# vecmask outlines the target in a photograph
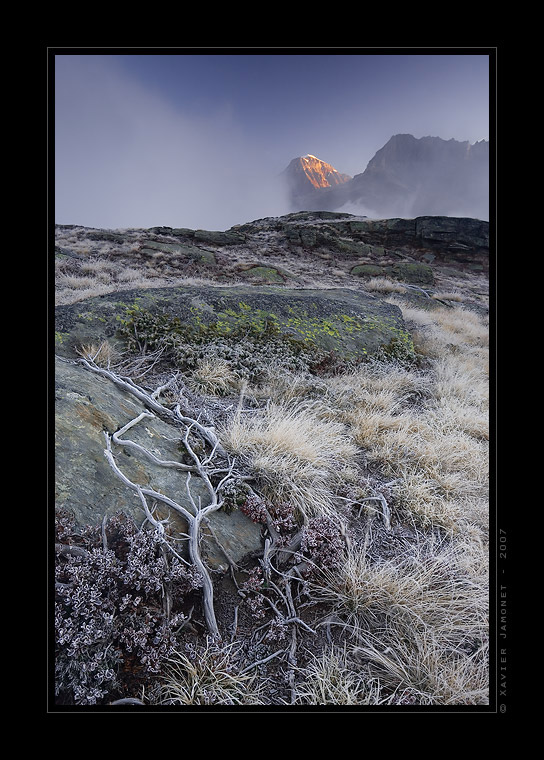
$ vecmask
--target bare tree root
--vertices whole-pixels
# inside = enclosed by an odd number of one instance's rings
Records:
[[[182,440],[186,451],[193,462],[189,465],[173,461],[161,460],[141,445],[121,437],[143,419],[155,417],[153,413],[143,412],[113,434],[105,432],[106,446],[104,453],[113,471],[127,487],[136,492],[141,502],[147,519],[157,530],[164,546],[177,557],[182,559],[166,538],[163,522],[155,519],[147,504],[147,498],[162,502],[183,517],[188,526],[187,540],[190,559],[202,579],[204,612],[207,626],[211,636],[216,640],[221,638],[214,609],[214,592],[212,579],[200,553],[201,526],[208,518],[210,514],[220,509],[223,503],[218,495],[222,487],[234,479],[234,462],[226,455],[213,429],[203,426],[196,420],[183,414],[178,404],[173,412],[158,401],[160,388],[151,395],[129,378],[122,378],[111,371],[98,367],[90,357],[80,359],[82,364],[92,371],[108,378],[117,385],[135,396],[158,415],[185,428]],[[129,479],[120,469],[113,454],[112,443],[138,451],[155,464],[166,467],[179,469],[187,473],[186,490],[190,509],[154,489],[142,487]],[[190,488],[190,482],[193,474],[201,478],[208,495],[208,503],[204,506],[200,499],[196,502]],[[210,453],[201,457],[195,451],[188,436],[194,429],[212,448]],[[213,463],[217,454],[226,456],[226,466],[215,467]],[[211,477],[225,473],[217,485],[212,484]]]
[[[297,653],[299,626],[314,636],[317,632],[302,620],[296,607],[297,599],[291,584],[305,581],[305,573],[313,563],[306,559],[295,560],[301,541],[302,531],[298,531],[291,539],[287,546],[282,542],[271,515],[264,507],[268,536],[265,540],[263,553],[259,561],[266,584],[267,593],[258,592],[274,613],[275,617],[257,629],[254,635],[265,630],[258,639],[257,644],[270,633],[272,627],[279,626],[285,630],[289,625],[290,629],[289,635],[285,632],[283,636],[288,635],[289,643],[282,649],[246,667],[242,672],[246,672],[254,667],[264,664],[270,660],[281,656],[285,661],[285,677],[289,687],[291,705],[296,701],[295,676],[298,670]],[[289,559],[294,559],[296,563],[286,570],[282,569]]]
[[[131,378],[119,376],[111,370],[100,367],[88,356],[80,359],[79,362],[87,368],[100,375],[107,378],[123,390],[133,395],[164,419],[177,423],[181,422],[194,427],[214,451],[226,457],[227,453],[221,445],[213,427],[207,427],[201,424],[197,420],[182,414],[179,403],[174,412],[163,405],[156,399],[157,391],[151,394],[133,382]]]
[[[156,530],[163,549],[187,564],[194,566],[202,581],[202,599],[206,625],[212,640],[222,641],[215,613],[213,581],[199,550],[204,523],[227,558],[232,571],[236,566],[215,536],[209,521],[209,516],[223,506],[222,489],[234,481],[245,480],[248,492],[257,496],[248,483],[249,476],[234,470],[235,462],[223,449],[213,427],[205,426],[178,403],[173,409],[162,404],[159,400],[168,383],[151,392],[134,383],[129,377],[120,377],[110,368],[99,367],[88,354],[78,361],[88,369],[106,378],[141,401],[146,409],[116,431],[104,433],[106,444],[104,454],[115,475],[138,496],[146,519]],[[286,544],[278,532],[271,515],[265,510],[267,533],[260,562],[267,590],[257,592],[273,613],[273,618],[255,631],[252,637],[256,643],[265,637],[285,639],[284,647],[242,668],[243,674],[276,658],[282,659],[292,704],[296,700],[295,677],[298,670],[297,651],[300,630],[316,635],[316,631],[303,621],[297,609],[307,573],[313,564],[311,560],[297,556],[301,544],[302,528]],[[160,492],[133,482],[121,469],[115,457],[115,447],[124,447],[136,452],[158,466],[186,472],[186,500],[183,504]],[[144,420],[157,417],[175,425],[180,431],[180,440],[188,457],[186,463],[159,458],[144,446],[126,437],[131,429]],[[188,530],[182,536],[187,542],[189,561],[180,555],[166,531],[165,520],[157,519],[150,507],[151,501],[164,504],[183,518]],[[196,499],[191,490],[192,477],[198,477],[206,490],[206,497]],[[385,499],[380,495],[372,497],[381,502],[383,520],[388,524],[389,512]],[[236,636],[238,607],[228,632],[231,640]],[[169,590],[164,588],[165,615],[169,615],[171,604]],[[203,450],[195,450],[194,434],[204,442]],[[240,596],[246,596],[239,588]]]

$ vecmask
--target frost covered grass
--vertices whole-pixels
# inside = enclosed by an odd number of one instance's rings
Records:
[[[168,705],[255,705],[262,704],[261,698],[263,685],[259,683],[255,673],[243,673],[235,664],[235,648],[233,644],[220,646],[208,641],[202,646],[189,648],[187,653],[178,652],[168,659],[165,667],[166,673],[161,690],[160,703]]]
[[[341,570],[328,571],[313,579],[310,596],[327,609],[327,626],[332,619],[349,641],[347,648],[332,647],[311,659],[297,682],[297,704],[486,704],[489,698],[488,647],[488,539],[489,419],[488,337],[486,319],[461,307],[424,310],[397,301],[413,330],[423,362],[419,368],[374,361],[335,376],[317,378],[299,373],[269,379],[256,394],[268,397],[269,405],[245,417],[239,415],[223,434],[234,451],[245,454],[272,494],[298,499],[306,510],[330,515],[339,509],[339,485],[349,489],[361,485],[360,454],[392,483],[393,521],[412,524],[413,535],[393,557],[381,558],[372,549],[372,528],[351,543]]]
[[[221,436],[226,448],[235,455],[244,457],[261,482],[264,493],[275,500],[292,502],[304,516],[328,514],[333,510],[333,493],[341,478],[342,470],[354,459],[356,448],[342,423],[323,419],[318,406],[305,402],[294,404],[271,404],[254,414],[236,414],[221,431]]]
[[[240,377],[233,371],[229,362],[223,358],[217,357],[205,357],[198,360],[196,367],[190,375],[187,382],[190,388],[202,394],[214,396],[222,396],[240,387],[241,383]]]
[[[279,526],[286,505],[301,519],[279,541],[288,548],[302,521],[308,531],[321,519],[336,527],[335,563],[326,566],[310,555],[304,540],[291,550],[291,560],[268,578],[271,605],[267,609],[262,574],[255,580],[253,601],[274,614],[282,604],[270,591],[288,577],[281,601],[300,604],[310,628],[323,634],[320,644],[292,664],[291,705],[485,705],[489,699],[488,624],[489,340],[487,318],[465,306],[466,291],[454,285],[415,305],[401,284],[379,278],[365,282],[364,287],[400,307],[420,360],[416,365],[372,360],[333,374],[318,375],[275,362],[265,366],[254,350],[252,357],[263,371],[242,375],[237,365],[241,351],[208,352],[180,371],[180,383],[207,401],[206,412],[220,410],[214,424],[222,446],[236,461],[250,484]],[[289,656],[277,657],[278,673],[247,667],[285,645],[279,638],[268,650],[263,632],[254,650],[245,651],[233,633],[230,643],[169,647],[156,704],[185,705],[270,705],[269,678],[284,682]],[[183,284],[220,284],[202,277],[162,276],[167,257],[154,254],[147,263],[135,256],[130,266],[114,266],[128,251],[107,240],[97,243],[67,229],[60,242],[82,258],[59,258],[56,267],[59,303],[70,303],[99,294],[128,288]],[[86,347],[106,367],[114,360],[105,346]],[[286,620],[277,614],[268,631],[286,631]],[[390,523],[387,527],[378,493],[387,501]],[[314,287],[329,287],[333,281],[316,279]],[[304,277],[313,274],[308,260],[304,259]],[[341,285],[357,288],[362,284],[341,280]],[[312,646],[309,635],[303,646]]]

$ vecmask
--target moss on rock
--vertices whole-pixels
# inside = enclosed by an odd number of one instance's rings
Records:
[[[196,286],[124,291],[122,301],[116,293],[56,309],[56,330],[68,336],[58,348],[66,355],[71,355],[82,342],[97,341],[106,338],[120,339],[121,335],[134,334],[134,326],[139,340],[146,340],[149,346],[165,334],[177,336],[182,340],[200,343],[221,338],[243,337],[247,340],[269,339],[273,335],[294,350],[301,349],[317,354],[333,353],[342,360],[360,360],[379,353],[393,341],[411,340],[398,307],[365,294],[343,289],[319,290],[297,290],[267,286],[242,286],[209,288]]]
[[[284,282],[285,276],[277,268],[258,265],[252,267],[244,272],[244,275],[250,279],[272,284],[276,283],[280,284]]]
[[[350,273],[353,275],[362,277],[366,276],[370,277],[379,276],[383,275],[385,273],[383,268],[379,266],[368,264],[361,264],[352,268]]]

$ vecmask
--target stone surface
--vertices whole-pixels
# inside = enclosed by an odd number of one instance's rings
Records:
[[[326,352],[334,352],[341,357],[352,359],[373,355],[381,349],[399,341],[412,343],[399,308],[373,296],[347,289],[299,290],[269,286],[210,287],[195,286],[137,290],[107,295],[56,308],[56,345],[59,355],[74,356],[78,346],[108,339],[114,343],[120,326],[130,319],[131,309],[137,309],[178,319],[182,325],[188,325],[196,329],[213,325],[216,333],[228,336],[242,330],[249,335],[263,333],[271,321],[280,334]]]
[[[132,395],[119,389],[112,381],[86,369],[57,358],[55,362],[55,505],[73,512],[77,525],[100,525],[104,515],[111,516],[120,510],[127,512],[139,526],[146,517],[137,494],[119,479],[106,460],[104,453],[106,446],[104,432],[113,433],[146,410],[141,402]],[[190,509],[187,493],[187,473],[154,464],[138,452],[112,443],[115,459],[120,469],[131,481],[158,491]],[[210,523],[217,538],[235,561],[261,547],[260,528],[236,509],[229,514],[218,512],[210,515]],[[124,437],[143,446],[161,460],[181,461],[179,444],[183,430],[156,417],[145,418],[127,432]],[[203,552],[212,568],[226,568],[225,557],[213,539],[208,537],[203,541]],[[162,504],[156,508],[160,517],[169,517],[174,528],[181,533],[186,530],[185,520]],[[208,493],[199,477],[192,476],[190,482],[191,493],[196,501],[200,499],[203,505],[209,503]]]
[[[286,279],[279,270],[273,267],[255,266],[244,271],[244,276],[256,281],[260,281],[266,283],[283,283]]]

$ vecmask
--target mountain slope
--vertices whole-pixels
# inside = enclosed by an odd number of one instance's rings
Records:
[[[283,173],[288,185],[291,202],[296,206],[312,198],[313,191],[317,191],[341,185],[352,179],[349,175],[340,173],[330,164],[310,154],[293,159]]]
[[[313,705],[388,706],[488,706],[490,701],[489,644],[489,223],[473,219],[434,217],[374,220],[321,210],[257,219],[223,232],[166,227],[109,230],[59,224],[55,230],[54,394],[55,606],[55,706],[59,711],[99,704],[101,710],[231,704],[311,710]]]
[[[375,217],[412,217],[424,215],[471,217],[487,220],[489,216],[489,143],[483,140],[472,145],[468,141],[444,140],[438,137],[416,138],[408,134],[399,134],[392,137],[375,155],[368,164],[365,171],[340,185],[314,186],[303,194],[292,194],[293,209],[338,210],[344,207],[351,212],[357,211]]]

